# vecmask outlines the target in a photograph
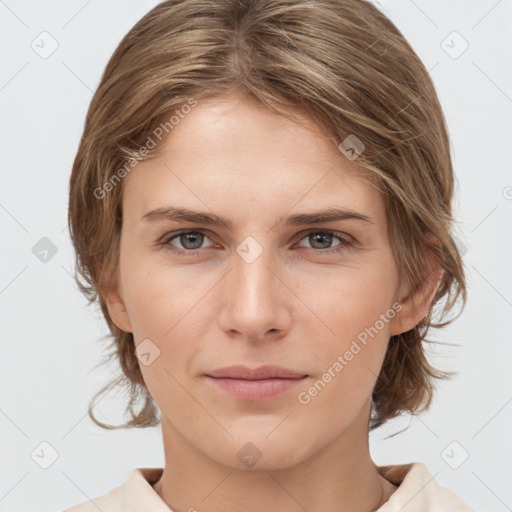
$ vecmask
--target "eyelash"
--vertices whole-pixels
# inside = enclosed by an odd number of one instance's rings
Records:
[[[336,238],[340,241],[340,244],[331,249],[328,248],[323,250],[319,249],[309,249],[316,255],[321,255],[337,253],[352,248],[353,242],[347,238],[345,234],[340,232],[327,230],[310,230],[303,235],[298,241],[301,241],[312,234],[319,234],[332,236]],[[169,243],[174,239],[186,234],[199,234],[208,237],[207,233],[197,230],[186,230],[169,234],[163,237],[161,243],[165,248],[173,253],[181,255],[192,256],[198,254],[201,249],[189,250],[179,249],[174,247]]]

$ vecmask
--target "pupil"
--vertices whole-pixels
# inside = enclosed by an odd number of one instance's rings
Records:
[[[318,238],[323,239],[321,238],[328,240],[324,243],[328,244],[322,248],[324,248],[328,246],[330,242],[332,237],[330,235],[326,234],[315,234],[313,235],[312,235],[314,240]],[[316,241],[315,242],[316,244]]]
[[[191,233],[187,233],[183,235],[182,236],[182,241],[181,239],[182,244],[185,248],[192,249],[196,249],[200,247],[202,240],[202,235],[200,234]],[[196,244],[198,239],[200,241],[199,245],[191,247],[187,246],[189,241],[188,237],[192,237],[192,244],[193,246],[195,242]],[[183,241],[183,237],[186,241],[184,244]]]

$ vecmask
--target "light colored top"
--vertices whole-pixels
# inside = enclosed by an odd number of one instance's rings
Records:
[[[423,463],[414,463],[405,465],[385,466],[378,467],[379,473],[389,481],[398,486],[397,490],[393,493],[388,501],[375,512],[476,512],[461,501],[452,491],[438,485]],[[124,483],[102,496],[74,506],[62,512],[114,512],[173,512],[153,489],[152,484],[158,481],[163,471],[163,468],[134,468]]]

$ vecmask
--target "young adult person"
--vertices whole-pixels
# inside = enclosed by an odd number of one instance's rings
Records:
[[[461,258],[451,234],[452,219],[453,171],[444,117],[429,74],[401,33],[381,11],[365,0],[170,0],[157,5],[130,30],[113,54],[91,103],[70,181],[69,219],[82,290],[102,308],[130,397],[126,428],[161,424],[165,454],[164,468],[133,468],[125,483],[105,495],[73,507],[68,512],[104,511],[257,511],[273,509],[289,512],[471,511],[453,492],[438,485],[423,463],[379,467],[370,459],[368,432],[403,412],[417,413],[431,405],[434,379],[447,376],[430,365],[423,350],[429,327],[447,324],[447,315],[466,292]]]

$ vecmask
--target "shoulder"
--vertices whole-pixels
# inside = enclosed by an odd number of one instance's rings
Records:
[[[154,512],[167,512],[170,510],[165,504],[154,490],[152,484],[160,478],[163,468],[133,468],[124,483],[101,496],[87,500],[64,510],[63,512],[98,512],[99,509],[103,512],[127,512],[139,510],[139,507],[146,507]]]
[[[420,511],[431,512],[476,512],[467,505],[452,491],[437,484],[434,477],[423,463],[413,463],[408,465],[385,466],[378,468],[381,475],[389,481],[395,484],[398,488],[384,505],[377,512],[393,512],[397,510],[404,512]]]

